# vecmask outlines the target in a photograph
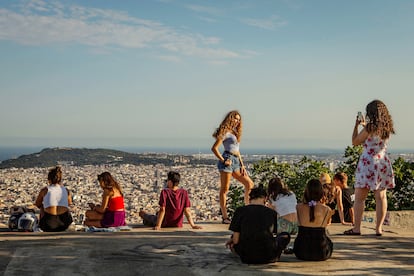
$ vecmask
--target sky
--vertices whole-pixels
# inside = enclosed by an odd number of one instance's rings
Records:
[[[195,148],[209,151],[214,141],[211,135],[228,111],[236,109],[241,113],[244,126],[240,152],[247,149],[344,149],[351,144],[351,137],[356,115],[372,100],[380,99],[387,105],[394,121],[396,134],[390,138],[389,150],[414,149],[413,104],[414,96],[414,0],[353,0],[347,1],[323,0],[252,0],[220,1],[150,0],[134,1],[100,0],[86,1],[0,0],[0,146],[80,147]]]

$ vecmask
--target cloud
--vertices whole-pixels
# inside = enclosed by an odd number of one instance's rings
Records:
[[[213,16],[219,16],[223,14],[223,12],[219,9],[212,7],[208,6],[194,5],[187,5],[186,8],[195,12],[207,14]]]
[[[217,47],[222,39],[215,37],[207,37],[200,34],[193,34],[164,25],[160,22],[133,17],[126,12],[86,7],[75,5],[67,5],[57,1],[30,0],[18,2],[13,8],[0,8],[0,40],[13,41],[25,45],[81,44],[96,48],[100,47],[107,49],[112,47],[141,49],[146,48],[165,50],[184,56],[190,56],[214,60],[221,59],[237,58],[241,55],[235,51]],[[170,56],[163,54],[159,56]]]
[[[158,59],[165,61],[176,63],[182,62],[181,61],[181,59],[179,57],[170,55],[171,56],[158,56]]]
[[[257,19],[249,18],[241,19],[241,22],[247,25],[267,30],[273,30],[282,26],[287,25],[287,21],[283,20],[279,17],[279,16],[275,15],[267,19]]]
[[[248,18],[240,19],[240,23],[241,22],[246,25],[255,27],[267,30],[273,30],[279,27],[281,27],[287,24],[287,22],[276,15],[274,15],[269,18],[265,19],[257,18]],[[211,17],[197,17],[201,20],[212,23],[217,22],[216,18],[222,18],[227,13],[223,8],[223,10],[213,7],[209,6],[195,5],[187,5],[186,8],[190,10],[199,14],[203,14]],[[252,4],[244,3],[239,3],[238,9],[248,10],[253,8]],[[227,18],[231,18],[231,16],[227,16]]]

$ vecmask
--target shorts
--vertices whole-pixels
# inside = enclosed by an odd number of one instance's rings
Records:
[[[73,220],[71,214],[68,212],[58,215],[54,215],[44,212],[44,214],[40,220],[39,223],[39,227],[45,232],[56,232],[65,231],[71,224]]]
[[[231,165],[227,166],[223,164],[225,163],[221,161],[218,161],[217,166],[218,170],[221,171],[231,173],[236,171],[240,171],[240,167],[241,167],[239,158],[229,152],[225,151],[222,155],[225,160],[231,159]]]
[[[280,216],[277,220],[277,232],[278,234],[284,232],[286,232],[292,235],[293,235],[297,234],[298,230],[298,223],[296,222],[292,222],[281,217]]]
[[[108,227],[112,227],[125,226],[126,224],[125,220],[126,214],[125,216],[125,211],[112,211],[106,210],[101,221],[101,225],[106,228]]]

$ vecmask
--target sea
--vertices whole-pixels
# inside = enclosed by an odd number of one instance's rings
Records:
[[[343,155],[346,149],[331,149],[327,148],[321,149],[308,149],[304,148],[300,149],[259,149],[257,148],[253,149],[245,148],[242,153],[244,155],[317,155]],[[164,153],[188,155],[199,154],[212,154],[210,148],[189,148],[169,147],[171,148],[163,147],[99,147],[103,148],[123,151],[131,153]],[[21,156],[40,152],[42,150],[47,147],[34,146],[32,147],[0,147],[0,162],[5,160],[17,158]],[[390,154],[403,155],[407,155],[412,156],[414,153],[414,149],[410,150],[399,150],[389,151]],[[90,148],[89,146],[84,148]]]

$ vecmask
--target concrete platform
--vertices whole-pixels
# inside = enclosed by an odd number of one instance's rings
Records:
[[[414,275],[414,230],[410,229],[385,226],[385,234],[381,237],[376,237],[372,223],[364,222],[362,236],[343,236],[343,231],[349,228],[338,224],[331,225],[328,229],[334,244],[334,252],[331,259],[321,262],[307,262],[298,260],[294,255],[282,255],[280,262],[267,265],[250,265],[242,264],[237,256],[233,255],[224,245],[229,236],[228,225],[223,225],[216,222],[200,223],[202,230],[192,230],[187,223],[182,229],[172,228],[155,231],[143,226],[134,226],[130,232],[92,232],[34,233],[6,232],[4,228],[0,235],[0,273],[4,275],[200,275],[268,275],[277,273],[279,275]]]

